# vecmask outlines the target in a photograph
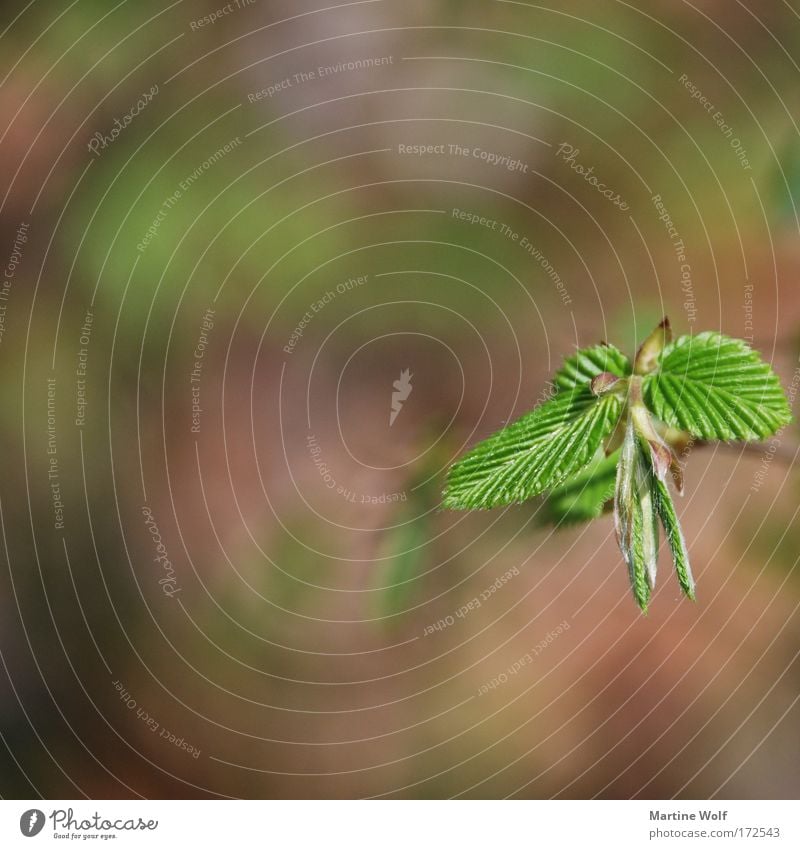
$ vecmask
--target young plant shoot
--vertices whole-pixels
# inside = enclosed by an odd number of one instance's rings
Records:
[[[679,583],[685,595],[694,601],[695,589],[687,549],[670,492],[669,480],[680,495],[683,491],[683,473],[677,455],[694,440],[751,441],[766,439],[790,421],[790,408],[777,376],[745,342],[711,332],[674,339],[666,317],[640,347],[632,363],[615,347],[605,343],[575,352],[555,375],[553,397],[476,446],[450,469],[442,504],[449,509],[485,509],[521,502],[546,493],[549,515],[558,522],[598,518],[612,500],[616,534],[637,604],[645,613],[655,585],[661,526],[671,551]]]

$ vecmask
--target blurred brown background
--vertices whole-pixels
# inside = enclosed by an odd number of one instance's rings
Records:
[[[800,748],[800,599],[795,425],[764,446],[696,449],[679,507],[698,582],[698,604],[682,601],[665,553],[659,587],[647,618],[633,604],[609,519],[556,531],[542,523],[539,504],[467,516],[438,510],[444,470],[464,449],[541,400],[552,371],[575,347],[608,339],[629,352],[665,313],[679,334],[714,329],[753,341],[794,392],[798,384],[800,221],[800,12],[795,3],[523,2],[368,0],[324,7],[307,2],[57,3],[2,8],[0,383],[2,558],[0,573],[0,793],[6,797],[499,797],[797,797]],[[392,392],[406,369],[412,386],[391,426]],[[614,202],[572,166],[590,168]]]

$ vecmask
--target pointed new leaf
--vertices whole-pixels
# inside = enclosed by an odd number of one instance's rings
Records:
[[[628,359],[623,353],[613,346],[609,345],[597,345],[579,350],[572,356],[566,359],[561,368],[555,373],[554,384],[558,390],[570,390],[590,383],[592,379],[604,372],[614,375],[619,378],[629,375],[632,370]]]
[[[550,492],[542,509],[544,520],[560,526],[584,521],[599,517],[602,513],[605,506],[613,497],[619,451],[605,458],[601,452],[588,467]]]
[[[652,492],[652,483],[655,479],[634,428],[633,417],[628,416],[623,443],[620,453],[614,500],[615,529],[618,543],[627,566],[633,595],[642,612],[646,612],[652,589],[655,585],[658,547],[657,515]]]
[[[659,357],[665,345],[672,341],[672,332],[669,320],[666,316],[662,321],[641,345],[635,357],[633,369],[635,374],[640,375],[648,374],[656,368]]]
[[[693,336],[683,336],[665,347],[660,358],[657,371],[645,377],[643,388],[645,402],[657,417],[667,424],[708,440],[758,440],[767,438],[791,420],[791,413],[779,380],[767,363],[743,341],[730,338],[714,332],[706,332]]]
[[[673,503],[666,483],[655,479],[655,503],[658,514],[664,527],[668,543],[671,550],[680,586],[686,596],[695,601],[695,585],[690,566],[688,552]]]
[[[633,505],[631,546],[627,552],[623,551],[629,570],[629,575],[635,600],[643,612],[646,614],[651,593],[651,588],[646,567],[645,536],[646,518],[643,512],[641,500],[635,499]]]
[[[613,429],[620,414],[622,400],[613,394],[597,398],[587,387],[561,393],[479,444],[450,469],[443,501],[443,506],[453,509],[485,509],[524,501],[562,482],[588,464],[595,455],[603,440]]]
[[[640,477],[639,497],[642,511],[643,557],[648,584],[652,591],[655,587],[657,574],[659,539],[658,515],[656,510],[653,493],[653,473],[642,464],[642,473]]]

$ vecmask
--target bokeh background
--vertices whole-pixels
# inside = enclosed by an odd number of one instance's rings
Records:
[[[694,449],[680,511],[698,583],[698,603],[682,600],[665,551],[659,589],[645,618],[634,605],[608,517],[587,526],[550,528],[541,503],[478,514],[443,513],[437,505],[447,465],[468,447],[547,396],[547,379],[565,354],[606,338],[629,352],[665,313],[679,334],[714,329],[751,341],[772,362],[795,401],[800,330],[800,8],[795,1],[665,0],[538,3],[512,0],[421,0],[108,2],[36,0],[0,11],[0,189],[2,200],[0,330],[2,568],[0,572],[0,793],[6,797],[796,797],[800,789],[800,587],[796,425],[764,445]],[[392,392],[406,369],[412,389],[391,425]],[[615,198],[605,197],[575,166],[589,169]]]

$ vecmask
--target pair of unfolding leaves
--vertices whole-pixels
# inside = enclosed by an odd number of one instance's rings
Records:
[[[711,331],[670,341],[667,321],[661,324],[662,338],[643,364],[642,349],[633,365],[617,348],[604,344],[577,351],[554,376],[554,397],[480,444],[450,469],[442,505],[452,509],[483,509],[520,502],[549,491],[551,511],[571,521],[597,517],[613,495],[618,540],[629,569],[634,596],[644,611],[654,586],[660,521],[672,552],[681,586],[689,598],[695,595],[686,548],[665,477],[670,463],[660,464],[645,431],[652,425],[659,430],[658,443],[669,428],[686,439],[746,441],[765,439],[790,420],[790,410],[778,379],[767,364],[743,342]],[[637,425],[637,409],[646,420],[644,429]],[[607,390],[618,379],[623,391]],[[673,461],[671,470],[679,482],[679,467]],[[631,399],[635,382],[636,400]]]

